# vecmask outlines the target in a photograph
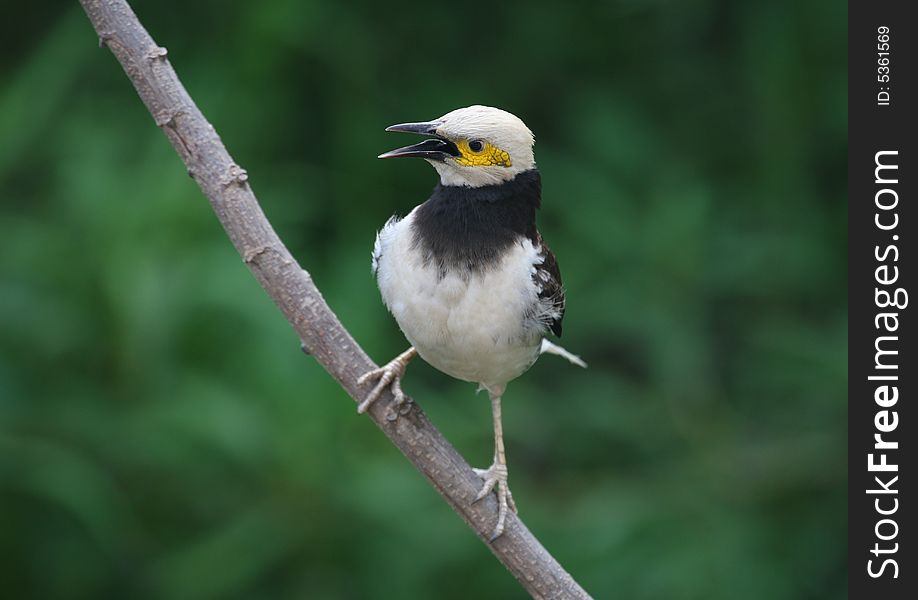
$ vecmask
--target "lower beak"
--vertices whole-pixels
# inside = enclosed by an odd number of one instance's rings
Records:
[[[423,123],[407,123],[395,125],[386,128],[386,131],[395,132],[407,132],[433,136],[419,143],[397,149],[381,154],[377,158],[417,157],[442,161],[451,156],[460,156],[461,154],[454,143],[440,136],[436,132],[439,122],[425,122]]]

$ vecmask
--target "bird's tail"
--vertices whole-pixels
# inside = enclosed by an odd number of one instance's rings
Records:
[[[573,364],[583,368],[587,368],[587,363],[578,356],[571,353],[562,347],[551,342],[547,339],[543,338],[540,351],[540,354],[552,354],[560,356],[564,358]]]

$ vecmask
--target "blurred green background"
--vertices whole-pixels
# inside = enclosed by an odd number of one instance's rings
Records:
[[[406,137],[382,132],[390,123],[431,118],[473,102],[500,106],[522,117],[535,132],[545,191],[539,226],[561,261],[569,301],[563,344],[591,362],[586,372],[548,356],[508,388],[503,415],[515,498],[530,529],[597,599],[820,599],[846,596],[846,150],[846,12],[833,1],[630,0],[587,5],[523,2],[490,3],[136,0],[134,7],[250,179],[268,216],[357,340],[381,363],[407,346],[381,302],[368,266],[374,232],[392,212],[406,214],[435,185],[435,172],[421,161],[376,161],[376,154],[404,143]],[[398,599],[523,598],[520,587],[315,362],[299,353],[298,340],[234,252],[204,198],[74,1],[6,4],[0,64],[0,596],[11,598],[235,598]],[[416,361],[404,385],[472,465],[485,466],[493,453],[489,406],[483,394]]]

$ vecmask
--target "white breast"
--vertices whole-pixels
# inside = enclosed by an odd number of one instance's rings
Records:
[[[414,245],[414,234],[411,228],[413,212],[400,221],[390,220],[378,235],[373,257],[378,283],[384,302],[395,317],[402,331],[425,361],[453,377],[482,384],[487,389],[502,391],[504,385],[527,370],[538,357],[543,331],[534,316],[538,311],[538,291],[532,279],[534,265],[541,261],[537,250],[528,239],[523,238],[506,252],[497,266],[478,273],[449,273],[439,278],[435,264],[425,264],[421,253]]]

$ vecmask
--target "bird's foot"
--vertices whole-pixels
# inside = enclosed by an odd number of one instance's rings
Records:
[[[382,367],[368,372],[361,376],[356,383],[361,386],[370,381],[376,380],[377,382],[375,386],[358,405],[358,413],[363,414],[380,396],[386,388],[390,387],[395,401],[386,416],[388,420],[393,421],[397,419],[400,414],[406,414],[410,407],[410,401],[401,388],[401,380],[410,361],[416,354],[416,350],[412,347]]]
[[[507,512],[511,510],[516,513],[517,509],[508,485],[508,472],[506,464],[496,462],[486,469],[473,468],[474,472],[484,480],[484,485],[473,502],[478,502],[488,495],[495,487],[498,500],[498,521],[488,542],[492,542],[500,536],[504,530]]]

